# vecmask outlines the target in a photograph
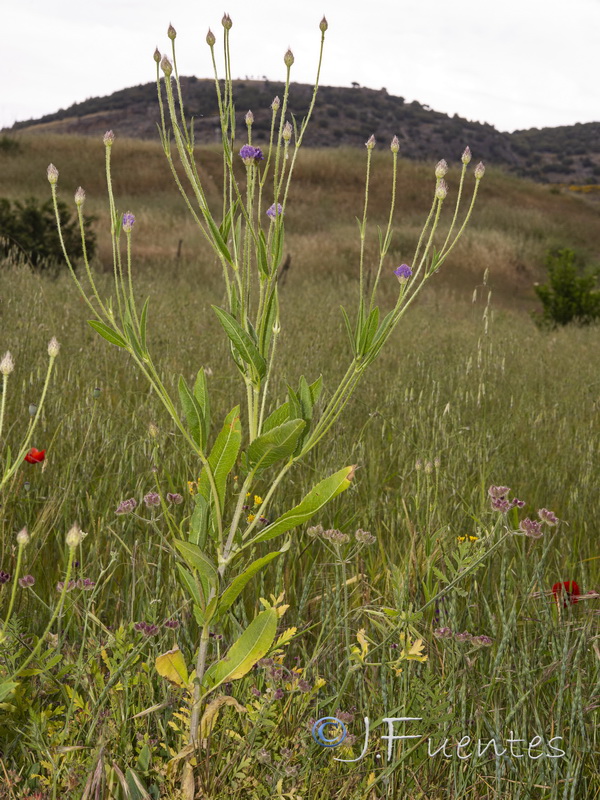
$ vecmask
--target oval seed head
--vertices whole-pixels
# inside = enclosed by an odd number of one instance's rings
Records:
[[[374,135],[371,135],[368,140],[365,144],[368,150],[372,150],[375,146],[376,142]]]
[[[290,48],[289,50],[289,47],[284,56],[284,62],[285,66],[289,68],[293,65],[294,61],[294,56]]]
[[[26,527],[25,527],[20,531],[19,531],[16,537],[18,545],[23,547],[27,545],[30,541],[30,537]]]
[[[277,95],[273,100],[272,104],[271,105],[271,109],[275,112],[277,112],[280,107],[280,99]]]
[[[438,200],[443,200],[447,197],[448,187],[446,183],[443,179],[439,179],[436,189],[435,195]]]
[[[160,65],[162,70],[166,77],[170,77],[172,73],[172,65],[166,55],[163,57]]]
[[[156,46],[153,56],[154,61],[158,64],[160,63],[161,58],[161,54],[158,48]]]
[[[485,172],[485,167],[483,163],[479,162],[474,171],[474,173],[476,180],[481,180]]]
[[[7,376],[14,370],[14,362],[11,353],[7,351],[0,362],[0,374]]]
[[[471,161],[472,155],[469,147],[467,146],[464,151],[461,158],[462,163],[466,165]]]
[[[253,124],[254,120],[254,116],[251,110],[250,110],[246,113],[245,117],[245,121],[247,126],[251,126]]]
[[[71,549],[78,547],[81,542],[83,538],[82,532],[76,522],[69,531],[66,536],[66,542],[67,546]]]
[[[47,176],[48,180],[51,185],[55,185],[57,183],[59,174],[57,168],[52,164],[50,164],[47,169]]]
[[[110,130],[104,134],[103,138],[103,142],[105,146],[110,147],[114,142],[115,137],[113,132],[114,131]]]
[[[78,207],[83,205],[85,201],[86,197],[84,189],[79,186],[74,196],[75,203]]]
[[[176,31],[172,24],[169,24],[168,31],[168,37],[172,42],[176,37]]]
[[[60,345],[56,338],[57,337],[52,337],[48,345],[48,354],[51,358],[55,358],[58,354],[60,349]]]
[[[222,23],[223,27],[227,30],[230,30],[232,27],[232,22],[231,18],[229,14],[225,13],[222,19]]]
[[[437,163],[435,170],[435,177],[439,179],[444,177],[448,170],[448,166],[446,161],[443,159]]]
[[[292,134],[292,127],[289,121],[287,121],[284,125],[282,133],[282,137],[285,141],[289,142],[291,138]]]
[[[392,152],[393,153],[398,153],[399,149],[399,142],[398,138],[395,134],[390,144],[390,148]]]
[[[320,30],[324,33],[328,28],[328,23],[325,16],[324,15],[319,25]]]
[[[211,30],[212,29],[209,29],[206,36],[206,41],[208,45],[212,48],[215,45],[216,39],[214,35]]]

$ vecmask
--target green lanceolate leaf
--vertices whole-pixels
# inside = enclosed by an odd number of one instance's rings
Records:
[[[309,386],[313,406],[316,404],[320,397],[323,385],[323,380],[321,375],[319,378]]]
[[[258,378],[263,378],[266,373],[266,364],[265,360],[258,350],[251,337],[239,324],[232,316],[222,309],[212,306],[220,321],[228,337],[244,362],[252,366]]]
[[[141,343],[143,351],[147,353],[147,348],[146,344],[147,338],[147,317],[149,301],[149,298],[147,298],[144,304],[141,315],[140,322],[140,329]]]
[[[226,612],[235,601],[251,578],[257,573],[261,571],[274,559],[281,554],[289,550],[292,540],[288,540],[282,548],[254,561],[239,575],[235,578],[222,594],[218,604],[218,612],[220,616]]]
[[[372,341],[377,331],[379,322],[379,311],[378,307],[374,307],[370,313],[360,333],[358,349],[358,354],[363,355],[368,351]]]
[[[263,432],[265,433],[280,425],[290,418],[290,405],[287,401],[279,407],[268,416],[263,425]]]
[[[215,589],[218,584],[218,573],[216,568],[211,561],[198,546],[181,540],[176,540],[174,544],[179,551],[189,567],[197,570],[205,599],[207,598],[211,589]],[[206,603],[200,603],[203,609]]]
[[[258,242],[258,266],[262,276],[268,277],[269,272],[266,241],[264,233],[261,229],[259,233]]]
[[[288,531],[305,522],[321,510],[336,496],[349,487],[354,476],[356,466],[350,466],[342,469],[322,481],[313,488],[296,507],[287,512],[265,528],[248,543],[255,543],[261,541],[266,541]]]
[[[193,394],[199,405],[202,413],[203,427],[203,448],[205,447],[209,437],[211,420],[210,400],[209,396],[205,371],[202,367],[198,372],[194,386]]]
[[[232,265],[232,257],[224,241],[218,228],[209,212],[203,210],[203,215],[210,229],[214,243],[219,251],[228,263]]]
[[[257,473],[290,456],[295,450],[306,423],[303,419],[295,419],[284,423],[268,431],[255,439],[250,446],[247,453],[249,468],[254,468]]]
[[[19,684],[13,681],[6,681],[0,684],[0,702],[2,702],[5,698],[9,696]]]
[[[236,406],[228,415],[211,451],[208,460],[214,479],[219,498],[220,507],[222,510],[227,477],[235,465],[238,456],[241,443],[241,426],[239,416],[239,406]],[[211,496],[210,484],[205,470],[202,471],[198,485],[198,492],[208,500]]]
[[[229,649],[225,657],[211,666],[205,674],[202,686],[205,693],[212,691],[223,683],[239,679],[248,673],[253,666],[269,651],[275,638],[279,616],[276,609],[272,608],[260,612],[238,639]]]
[[[178,390],[181,404],[184,411],[188,427],[193,440],[198,444],[202,451],[204,451],[206,444],[205,434],[206,428],[204,417],[200,404],[194,395],[189,389],[183,377],[184,376],[180,376],[178,384]]]
[[[179,563],[176,563],[182,587],[186,590],[189,596],[199,607],[204,608],[206,604],[201,596],[199,588],[192,574]]]
[[[348,336],[350,342],[353,355],[356,355],[355,337],[346,311],[342,306],[340,306]]]
[[[127,349],[127,343],[125,339],[111,328],[102,322],[95,320],[88,320],[88,324],[107,341],[117,346]]]
[[[125,321],[124,326],[130,344],[133,350],[137,357],[141,360],[145,357],[142,349],[141,344],[137,337],[135,333],[132,325]]]
[[[195,506],[190,522],[190,528],[188,536],[188,541],[203,548],[205,544],[208,530],[208,514],[209,506],[207,498],[200,494],[196,494],[194,498]]]

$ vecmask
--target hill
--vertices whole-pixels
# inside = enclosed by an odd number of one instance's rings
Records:
[[[519,175],[541,182],[586,185],[600,184],[600,123],[517,131],[512,134],[498,131],[493,126],[438,112],[416,101],[407,104],[402,97],[389,95],[385,89],[374,90],[357,86],[350,88],[320,87],[312,125],[305,139],[306,146],[323,148],[343,146],[362,147],[369,136],[374,134],[379,143],[388,142],[395,134],[400,138],[402,156],[414,160],[434,160],[458,156],[468,143],[475,156],[489,165],[502,166]],[[109,128],[119,136],[156,140],[159,117],[156,84],[149,83],[118,91],[106,97],[91,98],[38,119],[15,123],[9,132],[76,134],[99,137]],[[283,95],[283,84],[266,80],[238,80],[233,83],[239,130],[243,131],[243,116],[249,108],[254,114],[253,136],[258,145],[268,140],[271,113],[270,105],[275,95]],[[198,143],[218,142],[218,112],[213,80],[192,77],[181,78],[186,113],[194,118]],[[293,83],[290,92],[290,112],[299,120],[307,112],[313,87]]]

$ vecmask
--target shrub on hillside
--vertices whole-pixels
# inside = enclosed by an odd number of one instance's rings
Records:
[[[56,219],[51,199],[43,204],[32,197],[23,202],[17,201],[13,203],[5,198],[0,198],[0,253],[5,257],[19,254],[24,255],[32,267],[40,272],[65,263],[56,224]],[[84,255],[77,217],[72,217],[66,204],[59,200],[58,207],[62,232],[66,249],[76,260]],[[96,217],[84,216],[86,249],[88,258],[92,259],[96,246],[96,237],[89,227]]]
[[[537,285],[533,288],[543,304],[543,311],[534,313],[534,319],[539,326],[552,327],[574,323],[583,325],[591,323],[600,318],[600,291],[597,286],[598,269],[586,272],[578,262],[574,251],[567,249],[548,251],[546,259],[549,280],[547,284]]]

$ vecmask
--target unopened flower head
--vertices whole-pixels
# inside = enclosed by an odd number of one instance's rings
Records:
[[[58,181],[59,173],[56,167],[51,163],[47,169],[47,176],[48,180],[51,185],[55,185]]]
[[[14,362],[10,351],[7,351],[0,362],[0,374],[7,376],[14,370]]]
[[[479,162],[474,171],[474,173],[476,180],[481,180],[485,172],[485,167],[483,163]]]
[[[80,186],[75,192],[74,199],[76,206],[81,206],[84,204],[86,197],[84,189]]]
[[[448,165],[446,161],[442,158],[437,164],[435,168],[435,177],[439,179],[443,178],[446,174],[448,170]]]
[[[526,518],[520,522],[519,528],[526,536],[534,539],[538,539],[542,537],[543,533],[542,528],[542,523],[537,521]]]
[[[169,36],[167,37],[173,41],[176,37],[176,31],[172,24],[169,24],[168,31],[167,35]]]
[[[390,144],[390,148],[392,152],[393,153],[398,153],[399,149],[399,140],[398,138],[395,134]]]
[[[375,543],[376,537],[371,533],[362,529],[355,530],[355,540],[360,544],[371,545]]]
[[[168,492],[167,495],[167,501],[170,503],[175,504],[177,505],[182,503],[183,502],[183,498],[181,494],[177,493],[172,493]]]
[[[19,546],[25,546],[30,542],[30,537],[26,527],[25,526],[22,530],[17,533],[16,539]]]
[[[273,204],[267,209],[266,213],[272,220],[279,216],[283,216],[283,208],[281,204],[277,203],[278,204]]]
[[[394,273],[398,279],[401,284],[405,283],[411,278],[413,273],[411,268],[407,264],[402,264],[394,270]]]
[[[479,635],[473,637],[472,641],[474,644],[486,647],[492,646],[493,642],[492,638],[486,635]]]
[[[156,46],[153,56],[154,61],[158,64],[160,63],[161,59],[161,54],[158,48]]]
[[[280,108],[280,99],[277,95],[273,100],[271,105],[271,109],[275,112]]]
[[[371,135],[365,144],[368,150],[372,150],[375,146],[376,142],[374,135]]]
[[[75,523],[68,532],[66,536],[66,543],[69,548],[73,549],[79,546],[83,538],[83,534],[79,526]]]
[[[208,45],[212,48],[215,45],[216,39],[211,29],[209,29],[206,36],[206,41]]]
[[[440,639],[444,639],[451,638],[453,634],[452,630],[448,627],[442,627],[434,630],[433,633],[436,638]]]
[[[438,200],[443,200],[447,197],[448,187],[444,179],[439,179],[436,188],[435,195]]]
[[[130,513],[134,510],[137,505],[136,499],[132,498],[126,499],[128,500],[121,501],[115,512],[115,513],[120,515],[123,514]]]
[[[114,143],[115,137],[115,136],[112,130],[108,130],[104,135],[103,138],[103,142],[105,146],[109,146],[110,147]]]
[[[58,354],[60,349],[60,345],[56,338],[57,337],[52,337],[48,345],[48,354],[51,358],[55,358]]]
[[[222,23],[223,27],[227,30],[230,30],[232,27],[232,22],[231,18],[229,14],[225,13],[222,19]]]
[[[245,121],[247,126],[251,126],[253,124],[254,120],[254,116],[251,110],[248,110],[248,111],[245,116]]]
[[[19,579],[19,585],[23,588],[27,588],[33,586],[35,583],[35,578],[31,575],[26,575]]]
[[[171,63],[165,54],[162,59],[160,66],[164,74],[168,77],[172,74],[173,68]]]
[[[256,148],[248,144],[241,147],[239,154],[246,166],[250,166],[257,163],[265,158],[260,148]]]
[[[556,526],[559,521],[558,517],[551,511],[547,509],[543,508],[538,510],[538,515],[541,520],[545,523],[550,526]]]
[[[144,502],[147,507],[154,507],[160,505],[160,496],[155,492],[150,492],[144,496]]]
[[[324,15],[319,25],[320,30],[324,33],[328,28],[328,23],[325,16]]]
[[[292,134],[292,127],[289,121],[286,121],[284,125],[282,133],[282,137],[284,141],[289,142],[291,138]]]
[[[135,216],[130,212],[126,212],[122,218],[122,225],[124,232],[129,233],[132,229],[135,222]]]
[[[307,534],[312,538],[316,538],[323,535],[324,531],[323,527],[321,524],[307,528]]]
[[[289,47],[284,56],[284,62],[285,66],[289,68],[293,65],[294,61],[294,56],[290,48],[289,50]]]
[[[463,152],[461,159],[462,163],[465,165],[469,164],[472,158],[472,155],[469,147],[467,146]]]

